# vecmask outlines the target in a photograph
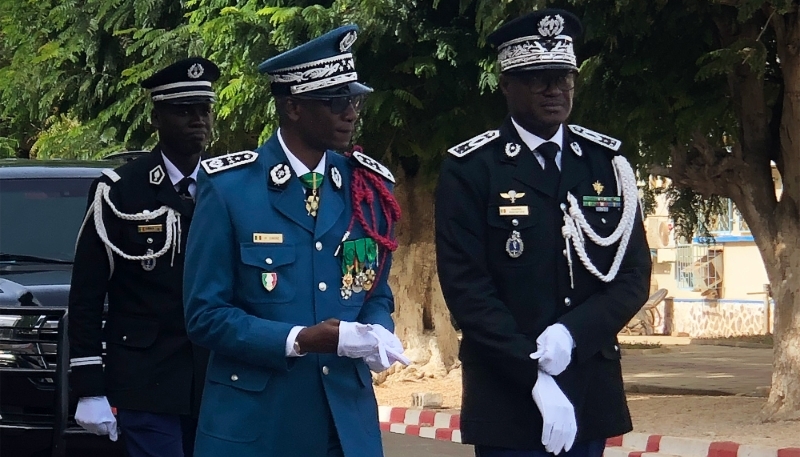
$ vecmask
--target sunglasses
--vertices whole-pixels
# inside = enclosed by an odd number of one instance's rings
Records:
[[[343,114],[351,105],[357,114],[359,113],[363,107],[366,99],[366,94],[358,94],[360,95],[346,96],[342,97],[322,98],[300,97],[294,97],[303,100],[310,100],[318,102],[328,107],[333,115]]]
[[[519,80],[534,94],[539,94],[546,91],[554,84],[557,88],[563,92],[569,91],[575,88],[577,73],[571,72],[564,74],[550,74],[534,72],[525,72],[514,76]]]

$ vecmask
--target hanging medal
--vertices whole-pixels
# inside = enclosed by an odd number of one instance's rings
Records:
[[[522,254],[524,250],[524,244],[520,236],[520,232],[513,230],[506,242],[505,249],[508,255],[512,258],[519,258]]]
[[[366,238],[354,240],[355,246],[355,252],[354,269],[355,275],[353,285],[353,293],[360,293],[364,288],[364,283],[366,279],[366,275],[364,270],[364,266],[366,262],[366,251],[367,247]]]
[[[347,300],[352,296],[353,290],[353,284],[354,278],[353,274],[355,254],[355,247],[354,243],[350,241],[345,241],[342,246],[342,285],[340,292],[343,299]]]
[[[305,207],[309,215],[313,217],[316,217],[319,206],[319,189],[324,178],[322,174],[314,172],[310,172],[301,176],[300,178],[303,184],[309,191],[305,200]]]
[[[378,251],[377,248],[377,244],[372,238],[366,238],[366,256],[364,270],[365,279],[363,281],[363,287],[365,291],[369,291],[373,286],[376,278],[377,258]]]

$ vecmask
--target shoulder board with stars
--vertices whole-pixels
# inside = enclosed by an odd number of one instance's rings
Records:
[[[572,124],[568,126],[571,132],[614,151],[618,151],[621,145],[621,141],[616,139],[594,131],[578,125]]]
[[[201,161],[201,163],[206,173],[210,175],[216,173],[254,162],[258,158],[258,153],[251,151],[241,151]]]
[[[353,151],[352,156],[359,164],[368,169],[383,177],[392,183],[395,184],[395,179],[390,170],[375,160],[359,151]]]
[[[499,138],[500,134],[499,130],[489,130],[468,140],[448,149],[448,152],[457,157],[461,158],[496,139]]]

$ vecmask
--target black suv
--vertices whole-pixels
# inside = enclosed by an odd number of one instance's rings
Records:
[[[111,442],[106,436],[95,436],[84,432],[72,420],[76,399],[70,399],[68,393],[67,301],[76,239],[84,218],[90,184],[107,168],[114,168],[137,155],[133,154],[92,162],[45,161],[18,159],[0,160],[0,457],[47,456],[123,456],[120,444]]]

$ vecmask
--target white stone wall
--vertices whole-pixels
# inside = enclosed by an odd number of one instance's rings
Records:
[[[764,301],[748,300],[717,300],[667,299],[658,306],[660,318],[656,318],[656,333],[686,336],[697,338],[709,338],[764,334],[766,330],[766,317]],[[774,314],[774,306],[770,308],[770,322]]]

